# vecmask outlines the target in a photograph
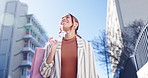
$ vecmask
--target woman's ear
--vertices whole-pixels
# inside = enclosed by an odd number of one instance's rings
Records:
[[[74,25],[75,29],[78,27],[78,23],[76,21]]]

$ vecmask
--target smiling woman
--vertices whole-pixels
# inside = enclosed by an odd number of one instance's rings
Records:
[[[63,16],[63,14],[67,13],[71,13],[79,19],[79,25],[80,25],[78,33],[82,36],[81,37],[85,39],[86,40],[90,40],[92,39],[99,34],[99,30],[101,30],[105,29],[106,19],[106,1],[108,0],[86,0],[84,3],[84,0],[49,0],[20,0],[28,5],[29,12],[27,13],[33,13],[40,21],[42,25],[46,30],[49,37],[54,37],[55,39],[59,39],[59,35],[57,35],[59,32],[59,23],[56,21],[59,21],[59,17]],[[104,78],[108,77],[107,76],[106,71],[104,71],[98,62],[97,60],[97,69],[99,73],[99,77]],[[59,34],[62,36],[63,36],[63,33]],[[95,54],[97,54],[96,52]],[[98,58],[97,56],[96,58]]]
[[[49,43],[45,49],[45,53],[43,61],[40,68],[41,75],[44,77],[57,78],[98,78],[98,75],[97,75],[95,62],[93,49],[90,43],[89,43],[81,38],[82,37],[77,36],[78,24],[78,20],[71,14],[67,14],[66,16],[62,17],[61,23],[63,31],[66,32],[65,36],[60,40],[53,40],[52,37],[49,41]]]

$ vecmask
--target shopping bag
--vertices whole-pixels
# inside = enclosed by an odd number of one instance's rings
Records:
[[[35,53],[33,57],[33,59],[30,71],[30,78],[43,78],[41,74],[40,73],[40,66],[42,62],[44,57],[45,49],[43,48],[36,48]]]

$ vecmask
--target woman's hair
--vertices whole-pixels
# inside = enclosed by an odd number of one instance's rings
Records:
[[[75,32],[77,35],[77,32],[79,25],[78,19],[71,14],[69,12],[69,14],[71,17],[72,24],[71,28],[74,24],[75,21],[78,25]]]
[[[72,26],[70,27],[71,29],[74,25],[74,23],[75,21],[78,25],[75,31],[76,35],[81,38],[81,36],[77,34],[77,31],[79,27],[79,23],[77,18],[71,14],[69,13],[67,14],[71,16]],[[60,27],[60,30],[59,35],[62,31],[62,30]]]

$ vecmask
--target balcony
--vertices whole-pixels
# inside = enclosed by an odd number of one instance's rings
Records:
[[[39,30],[39,29],[33,26],[32,29],[40,38],[42,40],[45,42],[47,42],[47,41],[44,36]]]
[[[31,23],[27,23],[24,27],[27,29],[32,27],[32,24]]]
[[[25,40],[29,40],[38,47],[42,47],[41,44],[36,40],[38,39],[35,39],[32,35],[28,34],[30,35],[26,35],[22,38]]]
[[[24,47],[22,51],[24,53],[29,53],[30,52],[32,54],[36,53],[35,52],[31,47]]]
[[[25,66],[31,67],[32,63],[31,62],[27,60],[23,60],[20,66],[21,67],[25,67],[23,66],[27,67]]]

